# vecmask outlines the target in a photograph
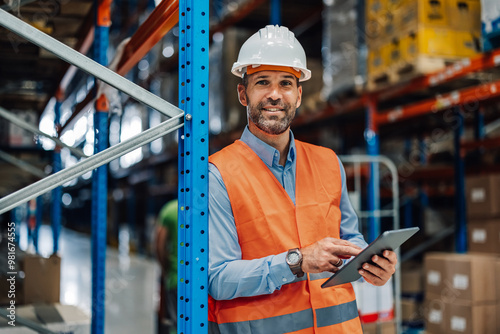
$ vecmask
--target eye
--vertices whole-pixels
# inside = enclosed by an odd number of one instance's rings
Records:
[[[256,82],[256,85],[266,85],[268,84],[268,80],[263,80],[265,79],[261,80],[260,80]]]
[[[294,84],[290,81],[286,80],[287,81],[282,81],[281,84],[283,86],[290,86]]]

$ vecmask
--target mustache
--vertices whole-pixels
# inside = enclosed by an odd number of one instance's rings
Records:
[[[269,98],[265,101],[261,101],[257,104],[257,108],[260,109],[264,108],[265,105],[270,105],[282,108],[283,109],[289,109],[290,107],[290,105],[285,103],[280,99],[274,100]]]

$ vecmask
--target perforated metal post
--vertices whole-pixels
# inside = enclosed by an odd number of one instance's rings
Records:
[[[105,288],[106,266],[107,210],[107,165],[104,165],[94,170],[92,177],[92,255],[92,311],[91,334],[100,334],[104,333],[105,327]],[[106,66],[107,64],[107,52],[109,41],[110,11],[111,0],[96,0],[96,22],[94,44],[94,60],[100,64]],[[95,103],[94,122],[94,153],[96,154],[103,151],[108,148],[108,120],[109,104],[108,100],[104,94],[98,96]]]
[[[208,305],[208,193],[208,84],[209,48],[208,1],[182,0],[179,5],[180,13],[179,22],[179,107],[185,111],[185,127],[179,130],[179,187],[178,254],[178,334],[197,333],[207,333],[208,329],[207,313]]]

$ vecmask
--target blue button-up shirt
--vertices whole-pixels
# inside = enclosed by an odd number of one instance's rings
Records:
[[[213,164],[209,164],[209,293],[214,299],[225,300],[240,297],[269,294],[280,288],[284,284],[292,282],[295,278],[285,260],[286,252],[258,259],[248,260],[242,260],[238,237],[230,202],[227,191],[220,173]],[[284,188],[295,205],[296,149],[293,135],[290,131],[290,146],[285,166],[279,165],[280,155],[279,151],[261,140],[251,133],[246,127],[240,139],[246,144],[261,158]],[[358,224],[358,219],[349,200],[346,185],[344,168],[339,160],[341,172],[342,190],[340,205],[341,215],[340,238],[347,240],[363,248],[367,245],[359,231]]]

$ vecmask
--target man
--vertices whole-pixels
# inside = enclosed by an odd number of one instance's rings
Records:
[[[209,174],[210,195],[209,200],[210,247],[209,264],[209,328],[211,333],[362,333],[354,293],[350,283],[322,290],[321,284],[343,264],[342,260],[358,254],[366,244],[358,229],[357,218],[348,199],[343,168],[334,151],[295,140],[290,129],[290,124],[301,101],[302,88],[298,82],[310,79],[311,73],[307,68],[305,52],[300,44],[286,27],[268,26],[251,36],[243,45],[231,72],[242,77],[242,83],[237,86],[240,103],[247,108],[248,124],[239,140],[210,157]],[[374,285],[384,285],[394,272],[397,259],[394,252],[385,251],[383,257],[373,257],[374,264],[365,264],[360,272],[364,279]]]
[[[158,334],[171,334],[176,333],[177,321],[177,233],[178,199],[173,199],[166,203],[161,209],[158,215],[156,230],[156,254],[161,267],[160,300],[158,312]]]

